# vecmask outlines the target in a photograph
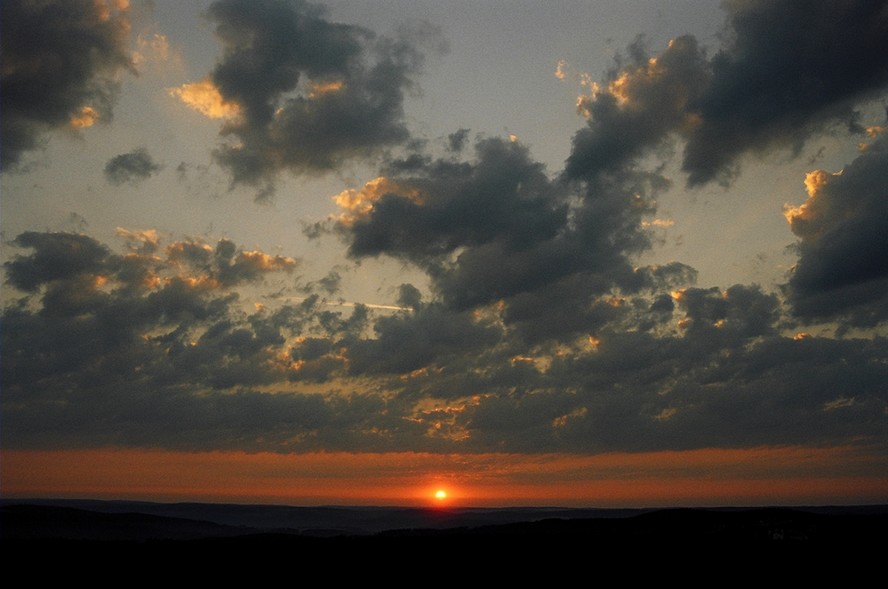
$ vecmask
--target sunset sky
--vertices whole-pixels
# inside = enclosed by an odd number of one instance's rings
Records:
[[[341,0],[316,3],[297,0],[5,0],[0,7],[0,217],[3,290],[0,326],[0,496],[284,503],[288,504],[656,506],[888,503],[888,1],[685,0]]]

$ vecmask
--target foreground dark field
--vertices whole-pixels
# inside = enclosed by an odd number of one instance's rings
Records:
[[[888,506],[626,510],[563,509],[468,509],[430,510],[399,508],[328,507],[308,508],[265,506],[112,502],[6,502],[0,504],[3,552],[7,574],[36,557],[46,562],[65,562],[63,569],[27,569],[38,575],[100,575],[107,563],[149,575],[184,566],[215,575],[260,565],[274,571],[294,566],[293,573],[323,569],[327,574],[357,579],[365,575],[406,575],[403,566],[433,566],[443,574],[482,569],[518,579],[524,571],[549,569],[554,574],[578,568],[620,566],[623,575],[654,577],[665,563],[683,575],[702,574],[694,567],[730,566],[731,575],[779,574],[786,578],[817,578],[822,574],[839,575],[846,581],[881,567],[888,528]]]

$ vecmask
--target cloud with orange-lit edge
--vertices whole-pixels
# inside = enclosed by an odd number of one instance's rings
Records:
[[[135,72],[129,48],[129,16],[127,0],[51,0],[40,2],[10,0],[3,3],[3,17],[0,21],[0,53],[2,60],[0,71],[0,102],[3,106],[3,115],[0,119],[0,171],[5,172],[17,168],[26,153],[40,148],[52,131],[85,129],[99,121],[110,122],[120,89],[121,74]]]
[[[259,199],[272,195],[277,174],[286,169],[294,173],[322,173],[336,169],[347,161],[377,157],[384,148],[396,146],[411,138],[404,119],[403,101],[423,65],[426,50],[440,51],[444,45],[437,31],[429,25],[417,25],[417,29],[402,28],[395,38],[380,37],[365,28],[328,21],[324,6],[295,0],[219,0],[210,6],[207,15],[217,25],[216,34],[224,50],[221,58],[207,78],[172,89],[171,94],[208,117],[224,119],[220,133],[224,139],[214,150],[214,159],[230,172],[233,185],[242,184],[259,187]]]

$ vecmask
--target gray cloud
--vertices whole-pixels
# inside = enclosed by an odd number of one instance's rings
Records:
[[[399,299],[414,309],[375,315],[360,305],[348,314],[331,310],[317,293],[299,303],[247,309],[236,288],[255,279],[249,272],[227,282],[219,278],[218,264],[236,264],[239,248],[224,240],[213,247],[193,241],[143,247],[131,233],[125,255],[83,235],[30,233],[19,236],[14,245],[31,250],[6,264],[7,280],[26,297],[9,303],[2,313],[3,445],[8,448],[123,446],[271,451],[348,450],[405,450],[463,452],[629,451],[819,443],[885,445],[884,410],[888,405],[886,339],[846,340],[781,335],[782,309],[778,298],[755,287],[736,285],[725,290],[685,288],[668,298],[654,290],[621,299],[597,297],[590,309],[577,309],[576,320],[589,326],[595,312],[601,316],[595,338],[561,325],[562,336],[529,339],[523,321],[503,322],[503,313],[520,311],[512,300],[504,309],[455,311],[437,302],[422,303],[416,287],[402,286]],[[664,282],[682,280],[689,269],[675,266],[650,271]],[[569,315],[554,297],[548,300],[566,320]],[[565,300],[572,306],[579,297],[567,292]],[[270,277],[287,268],[268,266]]]
[[[483,350],[495,345],[500,336],[499,330],[493,326],[478,324],[469,313],[452,313],[436,305],[429,305],[410,314],[379,318],[373,326],[377,337],[353,342],[349,349],[350,370],[354,373],[407,373],[439,363],[450,363],[456,356],[457,360],[470,349]]]
[[[110,120],[119,89],[119,73],[133,69],[128,49],[129,20],[127,15],[90,0],[59,0],[36,2],[10,0],[4,2],[2,22],[0,26],[0,43],[3,67],[0,76],[0,102],[3,106],[3,115],[0,119],[0,169],[6,171],[19,164],[24,153],[39,148],[46,133],[65,127],[79,128],[100,121]]]
[[[884,434],[878,431],[888,396],[880,380],[885,377],[885,366],[872,360],[885,352],[885,339],[845,341],[807,337],[787,338],[776,334],[779,307],[776,298],[749,287],[735,286],[723,293],[699,289],[685,292],[678,303],[686,313],[670,323],[677,331],[659,334],[621,329],[600,334],[591,352],[564,353],[526,373],[521,380],[523,387],[512,393],[483,395],[461,415],[462,426],[473,432],[482,447],[508,447],[517,451],[649,451],[666,447],[676,449],[815,443],[819,440],[835,443],[860,435],[860,443],[884,444]],[[489,380],[486,391],[495,390]]]
[[[703,96],[689,107],[700,116],[702,123],[691,129],[682,167],[688,172],[690,185],[701,184],[725,175],[737,157],[746,152],[762,152],[775,147],[789,147],[797,152],[811,134],[835,123],[847,124],[853,120],[853,108],[859,101],[875,97],[875,92],[888,85],[888,3],[881,1],[820,2],[760,1],[728,3],[729,42],[711,59],[712,79]]]
[[[422,306],[422,295],[421,291],[411,284],[402,284],[399,288],[399,295],[397,302],[399,305],[417,310]]]
[[[476,143],[474,160],[436,159],[422,156],[394,162],[385,170],[389,175],[368,184],[362,191],[346,191],[336,199],[347,209],[337,228],[349,243],[349,253],[356,258],[384,254],[412,262],[427,272],[436,296],[452,310],[465,310],[502,301],[505,305],[502,319],[530,340],[569,337],[571,333],[590,332],[620,318],[618,308],[605,302],[615,288],[630,292],[687,284],[695,279],[693,270],[680,264],[655,269],[634,267],[630,257],[650,247],[649,235],[641,220],[654,212],[653,199],[668,183],[658,175],[644,172],[627,163],[622,168],[574,183],[551,179],[521,143],[496,139],[482,139]]]
[[[832,174],[818,169],[807,176],[808,199],[802,206],[786,212],[793,232],[799,239],[798,248],[799,258],[787,286],[787,293],[797,315],[808,320],[839,318],[845,326],[871,327],[888,319],[888,208],[884,205],[888,191],[888,134],[883,133],[840,173]]]
[[[236,143],[222,143],[215,151],[216,160],[231,172],[234,183],[262,186],[265,193],[272,191],[276,173],[286,169],[297,173],[330,171],[350,159],[371,156],[384,147],[399,144],[410,138],[403,118],[403,102],[425,60],[420,46],[441,45],[437,32],[427,25],[418,25],[419,30],[402,29],[395,38],[379,37],[360,27],[329,22],[322,6],[298,0],[221,0],[211,5],[208,14],[216,24],[217,35],[224,47],[224,54],[209,77],[225,102],[238,108],[240,113],[225,123],[221,135],[236,138]]]
[[[109,183],[116,185],[120,185],[128,182],[133,184],[141,182],[162,169],[161,165],[156,163],[145,148],[137,148],[130,152],[113,157],[105,164],[104,174]]]
[[[664,446],[676,449],[749,446],[772,444],[839,443],[860,434],[862,443],[884,443],[883,435],[877,431],[886,399],[884,388],[878,381],[885,376],[884,368],[865,360],[883,352],[885,341],[838,342],[827,339],[793,339],[776,336],[732,341],[715,332],[687,332],[681,337],[654,337],[648,334],[627,332],[603,339],[597,353],[584,358],[574,357],[559,365],[557,377],[573,384],[570,404],[563,408],[566,418],[557,422],[559,444],[578,449],[612,450],[617,449],[649,450]]]
[[[683,329],[706,332],[721,338],[727,337],[745,339],[774,334],[780,314],[779,301],[775,295],[763,293],[757,286],[735,285],[723,291],[716,288],[704,289],[694,288],[684,289],[677,294],[678,307],[686,313],[681,324]]]
[[[521,143],[492,139],[475,140],[473,154],[464,129],[447,138],[443,157],[432,157],[416,142],[411,157],[389,161],[381,178],[337,197],[345,212],[337,221],[305,227],[316,238],[334,226],[355,259],[387,255],[419,267],[428,276],[431,293],[405,283],[392,295],[403,309],[376,310],[361,304],[346,312],[332,300],[349,269],[338,267],[304,287],[273,285],[276,292],[298,292],[304,301],[263,295],[263,283],[290,278],[296,260],[241,248],[233,242],[184,239],[164,245],[154,234],[126,232],[123,252],[83,234],[25,232],[9,244],[24,249],[4,265],[7,283],[15,292],[2,312],[2,443],[5,448],[125,446],[288,452],[319,450],[477,452],[582,452],[738,448],[791,444],[865,445],[886,450],[888,338],[836,339],[789,333],[791,313],[804,320],[840,319],[845,325],[878,326],[885,318],[885,138],[876,139],[841,175],[814,174],[809,202],[790,216],[800,261],[784,291],[787,301],[754,285],[694,288],[695,269],[678,262],[639,268],[634,259],[652,246],[642,220],[654,214],[656,196],[670,184],[644,160],[676,135],[687,141],[685,165],[691,184],[725,178],[741,154],[797,144],[824,125],[840,120],[882,80],[877,61],[862,59],[883,41],[872,36],[882,18],[835,52],[859,57],[856,76],[870,80],[808,98],[810,84],[842,81],[830,63],[819,70],[802,60],[802,51],[763,39],[783,31],[763,16],[804,23],[814,35],[843,9],[830,38],[859,21],[869,3],[810,5],[811,15],[798,14],[790,3],[729,3],[730,41],[710,60],[691,37],[679,38],[652,62],[638,43],[603,88],[581,105],[590,113],[590,124],[576,135],[566,172],[553,179]],[[330,23],[319,8],[300,2],[226,2],[210,9],[226,51],[211,76],[220,93],[243,111],[222,130],[242,143],[217,152],[238,183],[269,184],[280,170],[322,170],[407,137],[399,107],[422,60],[412,39],[379,39],[363,29]],[[726,108],[758,82],[766,99],[776,91],[775,71],[783,75],[789,97],[806,96],[795,115],[781,102]],[[324,126],[362,110],[375,118],[351,136]],[[693,155],[720,129],[727,151],[700,159]],[[796,66],[769,70],[758,79],[750,72],[767,57]],[[332,83],[328,90],[311,97],[313,83]],[[825,58],[819,48],[802,45],[811,55]],[[729,73],[744,83],[727,85]]]
[[[477,164],[440,160],[429,162],[425,169],[411,169],[422,176],[392,178],[397,186],[404,185],[405,193],[391,192],[379,195],[370,214],[359,218],[348,228],[350,239],[349,253],[354,256],[366,256],[384,253],[431,266],[459,248],[479,246],[504,239],[508,248],[519,249],[527,243],[534,243],[554,237],[567,221],[567,211],[563,191],[549,181],[541,164],[531,161],[526,147],[496,139],[480,141],[477,146]]]
[[[669,134],[693,124],[688,106],[699,100],[710,74],[703,50],[692,36],[684,36],[673,40],[668,48],[652,61],[648,58],[640,40],[630,47],[630,54],[634,56],[630,64],[614,71],[608,84],[593,95],[583,98],[578,108],[589,118],[588,126],[576,133],[573,139],[573,148],[566,164],[565,173],[568,177],[588,179],[607,172],[617,172],[634,163],[637,158],[663,142]]]
[[[448,149],[453,152],[461,152],[467,143],[469,131],[468,129],[461,129],[447,136],[448,145]]]
[[[156,248],[143,248],[134,242],[125,256],[85,235],[26,232],[12,244],[33,251],[27,255],[18,255],[5,265],[8,284],[30,295],[4,308],[2,372],[4,385],[5,438],[28,443],[31,428],[60,427],[59,436],[84,436],[100,443],[124,443],[127,439],[144,441],[158,421],[174,420],[157,431],[181,428],[172,438],[174,445],[182,442],[189,418],[187,408],[200,404],[205,425],[232,418],[232,398],[213,398],[204,403],[182,390],[238,390],[275,381],[279,374],[275,353],[284,341],[285,325],[300,326],[299,310],[284,318],[278,313],[243,318],[233,286],[257,281],[261,276],[289,270],[293,261],[257,252],[245,252],[224,239],[214,248],[194,242],[174,242],[158,257]],[[289,414],[288,401],[260,396],[250,398],[260,403],[239,409],[248,417],[260,408],[281,404],[279,418]],[[68,409],[48,410],[47,406],[63,399],[78,406],[73,414]],[[115,424],[108,431],[89,431],[103,421]],[[27,409],[14,408],[23,403]]]
[[[840,124],[859,132],[854,107],[876,96],[888,83],[888,15],[885,2],[856,1],[836,3],[779,1],[730,2],[725,5],[728,12],[724,46],[709,59],[692,36],[675,38],[667,49],[650,59],[639,42],[629,48],[630,60],[614,70],[606,82],[579,104],[590,123],[575,135],[565,171],[570,178],[588,178],[607,170],[618,169],[676,136],[685,140],[683,167],[691,187],[712,181],[729,182],[736,173],[740,156],[786,148],[796,154],[810,136]]]
[[[55,281],[73,280],[82,275],[93,275],[100,274],[108,268],[113,257],[109,249],[104,245],[85,235],[68,233],[44,233],[29,231],[22,234],[12,241],[13,245],[23,248],[33,249],[34,253],[28,256],[17,255],[5,264],[6,277],[9,283],[16,288],[28,292],[35,291],[42,285]]]

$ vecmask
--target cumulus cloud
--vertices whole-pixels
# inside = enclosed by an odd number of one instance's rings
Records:
[[[693,37],[687,36],[672,40],[668,48],[657,57],[647,58],[644,54],[640,39],[631,49],[635,57],[632,63],[615,73],[605,89],[593,84],[592,94],[581,98],[577,108],[589,119],[588,126],[574,135],[572,152],[566,164],[565,175],[574,178],[589,178],[610,170],[618,171],[663,141],[669,133],[683,128],[688,129],[697,121],[688,106],[697,101],[708,79],[709,73],[703,51]]]
[[[355,256],[377,255],[383,253],[430,264],[453,253],[458,248],[476,246],[506,238],[514,248],[553,237],[566,222],[567,209],[558,188],[548,180],[541,165],[532,161],[526,148],[497,139],[483,140],[476,147],[477,162],[473,164],[443,160],[429,162],[426,170],[414,170],[423,176],[381,178],[369,184],[360,192],[349,191],[337,197],[337,203],[352,214],[345,221],[351,234],[350,253]]]
[[[259,304],[248,314],[240,299],[239,288],[292,268],[293,260],[242,249],[225,239],[213,244],[189,239],[165,244],[155,231],[119,230],[127,249],[122,254],[84,234],[26,232],[12,243],[27,250],[4,265],[10,286],[27,295],[3,309],[2,355],[4,447],[34,447],[48,442],[69,445],[147,445],[174,448],[218,448],[219,436],[224,435],[230,448],[291,449],[372,447],[374,438],[383,450],[393,442],[379,433],[402,422],[401,410],[393,406],[390,418],[381,398],[368,391],[346,394],[304,389],[304,384],[326,383],[368,369],[362,358],[381,357],[385,364],[368,370],[389,374],[398,367],[382,345],[361,344],[370,316],[367,307],[358,305],[347,315],[329,310],[316,293],[295,306],[287,303],[271,309]],[[473,335],[471,318],[436,335],[444,319],[433,313],[410,328],[401,321],[376,327],[385,343],[411,331],[419,337],[411,341],[426,362],[443,353],[455,354],[457,345]],[[417,426],[403,421],[399,439]],[[431,348],[423,338],[433,335]]]
[[[670,296],[654,293],[597,300],[598,313],[611,316],[595,336],[566,329],[558,339],[529,342],[520,329],[503,321],[504,308],[453,310],[436,301],[424,302],[417,288],[402,284],[397,300],[411,309],[374,314],[361,304],[346,314],[331,309],[318,292],[297,303],[247,306],[243,287],[284,272],[291,265],[270,255],[246,251],[225,240],[213,244],[192,240],[167,242],[155,232],[121,230],[123,253],[82,234],[25,233],[12,244],[26,250],[6,264],[7,281],[25,297],[10,302],[2,312],[3,445],[7,448],[122,445],[191,449],[231,449],[284,452],[322,449],[355,451],[405,449],[448,452],[653,450],[826,442],[884,443],[886,339],[848,340],[782,336],[780,300],[756,287],[739,285],[723,290],[685,287]],[[673,281],[689,270],[676,266],[651,270]],[[656,329],[637,329],[643,320],[656,324]]]
[[[170,244],[165,248],[169,263],[183,268],[193,276],[199,276],[201,281],[222,287],[230,287],[239,284],[258,280],[266,273],[284,271],[289,272],[293,270],[298,262],[292,258],[278,255],[273,256],[260,251],[248,251],[240,249],[231,240],[221,239],[214,247],[201,241],[181,241]]]
[[[627,164],[619,172],[589,177],[578,185],[552,179],[521,143],[495,138],[477,140],[473,159],[416,157],[390,163],[386,175],[367,184],[362,190],[347,190],[334,199],[344,209],[336,227],[349,244],[349,254],[356,258],[387,255],[413,263],[428,273],[434,293],[445,305],[456,311],[502,303],[501,319],[533,341],[595,330],[620,318],[624,309],[610,303],[614,289],[631,293],[693,282],[693,271],[642,268],[635,268],[630,259],[650,246],[649,231],[642,220],[653,212],[653,199],[668,183],[658,175],[644,172]]]
[[[21,161],[23,154],[40,147],[45,135],[52,130],[89,127],[97,121],[110,121],[119,90],[119,75],[125,71],[134,71],[128,47],[129,21],[125,2],[82,0],[58,0],[35,2],[12,0],[4,2],[0,38],[2,66],[0,73],[0,102],[3,106],[3,115],[0,119],[0,170],[9,170]]]
[[[755,0],[751,2],[728,2],[725,43],[710,59],[692,36],[675,38],[666,50],[651,58],[640,41],[630,46],[628,63],[621,63],[603,84],[591,83],[591,94],[580,98],[578,109],[589,118],[589,124],[575,135],[565,171],[571,178],[587,178],[605,170],[617,168],[656,148],[674,136],[685,140],[682,166],[692,187],[714,181],[728,183],[735,174],[742,155],[786,148],[796,154],[809,137],[839,124],[854,128],[855,107],[873,97],[888,84],[888,12],[883,2],[858,1],[830,3]]]
[[[723,291],[713,288],[708,289],[690,288],[676,291],[673,295],[678,307],[686,313],[679,323],[680,329],[704,333],[707,337],[730,338],[737,340],[748,340],[756,337],[775,334],[780,312],[779,301],[775,295],[763,293],[759,287],[742,285],[735,285]]]
[[[702,122],[691,130],[683,162],[690,184],[701,184],[725,174],[737,157],[746,152],[761,152],[774,147],[788,147],[796,152],[811,134],[831,124],[853,121],[853,108],[862,100],[875,97],[875,92],[888,84],[888,9],[886,3],[863,0],[833,3],[758,0],[754,2],[732,2],[727,4],[730,42],[711,59],[712,77],[706,92],[692,107]]]
[[[257,281],[268,273],[292,271],[297,262],[293,258],[240,249],[230,240],[220,240],[215,247],[200,241],[175,241],[164,248],[165,258],[155,255],[160,246],[160,239],[155,230],[141,231],[118,230],[131,250],[125,255],[114,253],[109,247],[86,235],[73,233],[24,232],[11,242],[13,246],[34,250],[29,255],[17,254],[4,264],[7,281],[18,290],[35,293],[46,287],[63,291],[68,287],[89,283],[91,292],[100,293],[117,286],[155,287],[180,282],[212,289],[221,289]]]
[[[105,164],[104,174],[109,183],[116,185],[127,183],[138,183],[148,178],[162,169],[161,165],[156,163],[145,148],[137,148],[130,152],[113,157]]]
[[[816,170],[809,173],[805,182],[809,196],[801,206],[788,208],[785,215],[798,239],[799,258],[786,288],[796,315],[809,320],[839,318],[848,326],[871,327],[888,319],[888,208],[884,205],[888,194],[888,134],[882,133],[845,169],[837,173]]]
[[[835,339],[788,332],[800,320],[836,320],[858,327],[878,326],[886,317],[886,140],[880,135],[840,175],[818,170],[808,177],[808,201],[786,212],[798,242],[799,262],[781,297],[753,285],[697,287],[695,269],[677,261],[639,267],[638,256],[651,248],[657,196],[671,184],[647,158],[675,136],[686,143],[684,167],[691,185],[727,178],[742,154],[798,144],[818,130],[843,119],[883,81],[883,15],[864,2],[809,4],[804,15],[793,2],[729,2],[727,41],[711,58],[692,37],[679,37],[653,58],[637,43],[604,83],[592,85],[579,107],[590,119],[577,135],[564,173],[550,175],[519,140],[492,138],[471,139],[464,128],[445,138],[440,156],[414,142],[410,157],[387,160],[376,179],[334,197],[342,214],[305,229],[315,238],[332,227],[355,260],[387,255],[424,271],[428,290],[402,283],[387,306],[335,302],[350,269],[339,265],[315,281],[293,285],[298,260],[219,241],[167,238],[152,230],[118,230],[122,248],[76,233],[24,232],[8,244],[19,249],[3,267],[12,294],[2,312],[2,441],[5,448],[107,445],[287,452],[312,450],[482,452],[585,452],[744,447],[781,444],[867,444],[884,449],[888,339]],[[208,78],[173,91],[187,104],[222,121],[224,141],[215,154],[237,183],[270,186],[280,171],[321,171],[408,139],[400,106],[423,60],[413,37],[381,38],[361,28],[331,23],[320,8],[304,2],[224,0],[210,8],[224,52]],[[858,82],[846,84],[819,46],[786,47],[779,17],[835,39],[854,27],[859,34],[831,49],[854,63]],[[154,163],[148,157],[119,164],[123,180],[147,177]],[[706,152],[716,133],[725,141],[724,153]],[[305,297],[295,300],[266,293],[266,286]],[[777,82],[800,107],[791,112]]]
[[[9,417],[10,439],[29,439],[20,428],[56,426],[53,419],[62,417],[66,411],[25,417],[12,407],[33,393],[31,409],[38,409],[66,389],[75,397],[96,393],[95,402],[83,402],[83,419],[94,425],[104,411],[118,412],[132,403],[147,403],[137,419],[146,425],[156,419],[174,418],[180,428],[188,418],[178,410],[198,403],[197,399],[176,391],[186,383],[209,390],[254,386],[272,381],[280,369],[274,347],[284,342],[278,315],[270,314],[264,324],[242,318],[235,287],[255,283],[263,277],[291,270],[295,260],[239,248],[224,239],[215,246],[191,241],[170,243],[163,249],[155,231],[120,231],[129,251],[122,254],[84,234],[24,232],[12,244],[31,252],[17,255],[4,265],[9,285],[29,295],[4,309],[3,357],[4,417]],[[121,435],[145,436],[147,430],[122,428],[97,435],[109,443],[125,443]],[[219,397],[202,409],[207,419],[231,403]],[[115,389],[131,391],[132,396],[117,403],[105,396]],[[50,388],[30,386],[41,381]],[[289,321],[298,326],[298,316]]]
[[[478,322],[471,313],[451,313],[437,305],[431,305],[417,310],[412,314],[405,314],[379,318],[374,327],[377,337],[356,342],[349,348],[349,366],[352,373],[390,373],[403,374],[426,368],[433,364],[443,364],[460,363],[467,349],[484,350],[495,345],[500,337],[499,330],[494,326]]]
[[[595,353],[584,356],[568,356],[550,369],[555,385],[573,383],[567,396],[554,387],[547,394],[554,399],[548,416],[560,410],[565,418],[555,421],[552,427],[560,444],[580,450],[589,448],[645,450],[664,445],[672,448],[717,447],[744,445],[811,443],[814,439],[837,441],[858,434],[870,441],[882,439],[876,428],[886,398],[877,381],[884,376],[884,368],[866,363],[884,347],[885,341],[840,342],[817,338],[798,340],[776,336],[731,340],[715,330],[685,332],[683,336],[654,337],[650,334],[625,332],[602,337]],[[843,415],[831,414],[823,405],[851,390],[861,405]],[[849,354],[847,366],[835,354]]]
[[[413,87],[424,60],[422,45],[442,46],[437,32],[427,25],[401,29],[395,37],[379,37],[365,28],[328,21],[322,6],[299,0],[219,0],[211,5],[207,14],[216,24],[216,34],[223,46],[223,56],[207,79],[171,91],[189,105],[208,116],[225,119],[220,134],[233,140],[219,144],[214,158],[231,173],[233,183],[260,186],[266,194],[272,190],[276,174],[285,169],[297,173],[332,171],[347,160],[374,155],[383,147],[396,145],[410,138],[403,116],[404,95]]]

